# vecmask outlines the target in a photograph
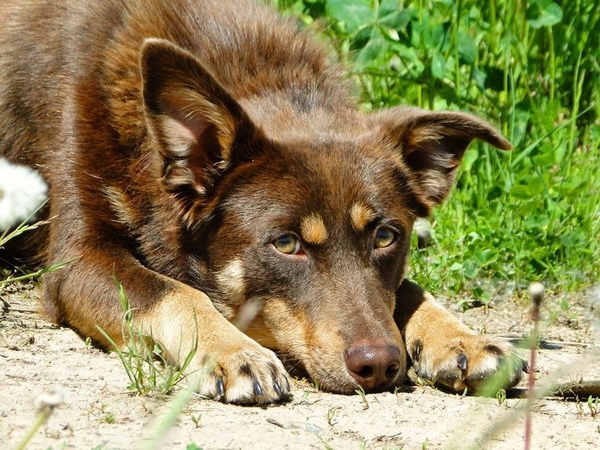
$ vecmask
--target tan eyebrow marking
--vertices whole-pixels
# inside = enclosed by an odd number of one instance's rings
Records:
[[[315,214],[311,214],[311,215],[304,217],[301,223],[300,228],[301,234],[304,241],[311,244],[323,244],[326,240],[328,236],[328,232],[322,219],[319,215]]]
[[[355,203],[352,207],[350,211],[351,221],[352,219],[352,225],[355,230],[360,232],[364,230],[369,223],[376,219],[377,215],[375,211],[371,208],[361,203]]]

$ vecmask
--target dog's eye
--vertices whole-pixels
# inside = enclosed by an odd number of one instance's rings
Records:
[[[383,227],[383,228],[378,229],[375,235],[374,248],[379,249],[389,247],[395,241],[396,237],[396,233],[392,230],[388,228]]]
[[[284,235],[273,241],[273,246],[281,253],[289,255],[296,255],[301,253],[302,248],[299,240],[295,236],[291,235]]]

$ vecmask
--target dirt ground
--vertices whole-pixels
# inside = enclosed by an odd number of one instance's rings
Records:
[[[462,449],[466,448],[517,449],[524,446],[524,400],[515,397],[504,400],[447,394],[430,387],[416,387],[395,393],[343,396],[318,392],[306,382],[294,381],[294,399],[288,404],[264,408],[232,406],[195,398],[183,410],[166,436],[158,442],[154,439],[177,398],[176,394],[166,399],[135,396],[127,390],[129,381],[118,358],[89,346],[72,331],[46,322],[37,313],[37,289],[22,285],[11,285],[1,290],[2,308],[0,320],[0,449],[15,449],[36,420],[35,402],[58,386],[66,395],[46,424],[39,429],[27,449],[264,449],[268,448],[287,449]],[[600,354],[594,344],[598,342],[600,290],[596,288],[578,295],[548,297],[544,305],[541,345],[538,354],[537,385],[541,387],[549,383],[600,379]],[[532,449],[600,449],[600,400],[589,401],[587,395],[579,400],[545,396],[536,402],[532,416]],[[493,301],[488,308],[472,308],[460,316],[473,329],[517,339],[530,332],[528,301],[512,295]],[[522,349],[522,355],[528,359],[528,350]],[[456,298],[446,304],[456,305]]]

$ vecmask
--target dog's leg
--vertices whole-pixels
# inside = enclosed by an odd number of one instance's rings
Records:
[[[405,280],[398,289],[395,316],[395,320],[405,339],[408,354],[411,359],[414,370],[420,377],[454,391],[478,391],[502,387],[512,387],[520,381],[523,370],[527,370],[526,363],[519,357],[511,344],[499,338],[477,334],[464,325],[432,297],[415,283]]]
[[[271,403],[289,398],[289,384],[286,372],[277,356],[246,336],[223,317],[214,307],[210,299],[203,293],[186,285],[145,268],[125,250],[105,245],[102,251],[82,252],[80,259],[61,270],[48,275],[44,281],[46,301],[58,315],[58,319],[76,328],[82,335],[92,337],[108,347],[109,343],[97,329],[98,326],[119,345],[127,346],[122,331],[124,313],[120,304],[118,290],[112,275],[124,288],[133,316],[134,325],[143,333],[149,335],[162,346],[168,358],[175,364],[182,364],[191,352],[195,352],[188,369],[190,383],[200,394],[232,403]]]

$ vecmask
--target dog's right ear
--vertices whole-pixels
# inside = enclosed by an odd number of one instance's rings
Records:
[[[216,169],[224,169],[239,160],[250,158],[253,149],[261,148],[255,144],[261,135],[242,108],[216,80],[194,55],[168,41],[160,39],[146,39],[141,52],[141,69],[145,115],[150,134],[157,144],[164,161],[162,179],[165,190],[174,194],[191,189],[198,194],[204,194],[212,181]]]

